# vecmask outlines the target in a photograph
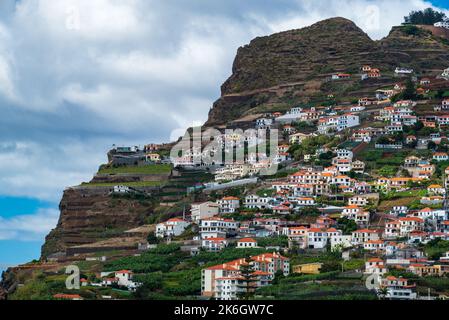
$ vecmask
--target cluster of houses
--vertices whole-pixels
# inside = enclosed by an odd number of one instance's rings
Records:
[[[155,236],[161,239],[171,239],[181,236],[189,227],[194,232],[192,256],[200,250],[218,252],[232,246],[238,249],[259,248],[259,239],[284,236],[288,241],[288,247],[273,247],[273,252],[236,260],[202,269],[202,296],[223,300],[232,300],[247,292],[270,284],[278,271],[287,276],[290,272],[290,260],[279,253],[298,250],[339,251],[363,250],[370,256],[366,259],[364,274],[377,276],[378,293],[389,299],[417,299],[416,286],[407,279],[387,275],[391,270],[403,270],[422,276],[441,276],[449,274],[449,253],[437,261],[430,261],[416,244],[425,244],[435,239],[449,240],[449,216],[444,206],[448,184],[445,179],[442,184],[428,182],[437,170],[436,162],[449,161],[449,154],[435,151],[430,158],[407,156],[396,176],[388,178],[366,174],[366,164],[354,157],[355,149],[322,146],[313,154],[304,156],[299,163],[292,165],[297,171],[285,177],[266,181],[264,186],[272,189],[265,194],[251,191],[238,197],[228,195],[218,200],[191,204],[190,216],[181,218],[173,218],[156,225]],[[216,143],[212,149],[190,148],[181,156],[169,159],[176,168],[198,166],[194,159],[204,159],[199,166],[210,170],[217,184],[259,175],[261,170],[280,164],[294,164],[289,149],[308,138],[323,135],[345,134],[349,141],[368,144],[379,137],[403,132],[405,128],[421,122],[425,128],[442,128],[449,125],[449,115],[439,113],[449,109],[449,99],[443,99],[434,109],[435,113],[418,116],[415,111],[418,102],[410,100],[391,102],[391,98],[407,88],[399,82],[392,89],[377,89],[375,98],[361,97],[355,104],[329,107],[294,107],[285,113],[277,112],[264,114],[251,121],[251,129],[281,129],[283,134],[273,156],[263,152],[249,152],[241,159],[225,165],[214,162],[207,154],[232,153],[235,149],[256,148],[260,142],[256,134],[224,133],[214,138]],[[421,209],[412,210],[407,206],[395,206],[388,212],[375,212],[380,193],[405,191],[419,188],[428,190],[420,199]],[[376,149],[402,149],[404,144],[417,149],[426,148],[430,141],[438,145],[447,137],[439,133],[432,133],[427,137],[405,136],[404,141],[376,142]],[[116,149],[112,156],[115,161],[130,161],[143,156],[139,161],[159,163],[165,160],[157,157],[157,145],[144,150]],[[102,285],[118,285],[133,290],[140,285],[132,281],[132,271],[123,270],[115,273],[114,278],[104,278]],[[289,219],[290,215],[303,213],[309,209],[317,214],[313,223],[303,223]],[[291,266],[294,273],[319,273],[321,263]],[[380,78],[381,70],[367,65],[361,67],[362,80]],[[311,159],[324,153],[331,153],[329,166],[306,165]],[[371,119],[385,123],[374,127],[361,126],[362,119],[368,115]],[[424,93],[433,80],[423,77],[418,81]],[[411,75],[412,69],[398,67],[394,72],[398,75]],[[352,75],[341,73],[332,75],[331,80],[349,79]],[[249,266],[251,270],[251,286],[246,275],[242,275],[242,266]],[[306,133],[299,132],[297,124],[303,122],[310,125]],[[252,213],[247,220],[229,218],[236,214],[241,218],[247,211]],[[341,224],[348,221],[356,227],[348,232]],[[333,206],[323,198],[335,200]],[[449,167],[444,173],[449,176]],[[449,77],[449,69],[444,72]]]

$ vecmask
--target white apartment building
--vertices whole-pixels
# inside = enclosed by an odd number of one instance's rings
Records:
[[[233,213],[237,212],[240,206],[240,199],[236,197],[225,197],[220,200],[216,201],[219,207],[219,212],[222,214],[226,214]]]
[[[219,205],[213,202],[204,202],[202,203],[193,203],[191,206],[191,217],[192,221],[196,223],[202,219],[213,217],[219,214]]]
[[[255,195],[248,195],[247,197],[246,195],[244,202],[244,206],[249,209],[261,209],[261,210],[270,208],[271,207],[270,203],[274,200],[270,197],[262,197]]]
[[[204,219],[200,221],[200,233],[201,239],[216,238],[226,238],[228,235],[236,233],[239,225],[239,223],[231,219],[225,219],[217,217],[210,218]]]

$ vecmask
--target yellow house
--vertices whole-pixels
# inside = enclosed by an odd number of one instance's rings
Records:
[[[297,265],[293,266],[292,269],[293,273],[304,274],[319,274],[320,272],[320,270],[323,264],[321,263],[308,263],[310,264],[305,264]]]

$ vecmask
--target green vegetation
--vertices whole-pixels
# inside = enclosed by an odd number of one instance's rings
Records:
[[[288,245],[288,237],[286,236],[281,236],[277,237],[271,237],[261,238],[257,239],[258,245],[259,247],[278,246],[283,247],[287,247]]]
[[[295,144],[289,149],[289,153],[293,155],[296,160],[301,159],[305,155],[310,154],[314,155],[319,148],[326,146],[330,147],[333,146],[337,146],[339,142],[339,138],[335,137],[330,137],[326,135],[320,135],[315,137],[309,137],[303,140],[301,144]]]
[[[404,17],[404,19],[405,23],[409,24],[420,25],[432,25],[437,22],[441,21],[447,18],[444,12],[439,12],[431,8],[427,8],[427,9],[419,11],[412,11],[408,16]]]
[[[449,241],[444,240],[440,239],[434,239],[427,243],[424,247],[424,251],[431,260],[438,260],[445,252],[449,251]]]
[[[112,167],[102,166],[97,174],[111,174],[109,175],[118,174],[147,174],[151,175],[160,174],[169,174],[172,168],[171,165],[163,164],[159,165],[155,164],[156,165],[133,166],[124,166]]]
[[[113,187],[119,185],[123,186],[136,188],[143,187],[156,187],[164,185],[164,181],[139,181],[137,182],[130,182],[110,183],[94,183],[96,182],[90,183],[82,183],[81,186],[84,187]]]

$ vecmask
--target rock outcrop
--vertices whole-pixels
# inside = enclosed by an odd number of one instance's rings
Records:
[[[449,66],[449,41],[423,28],[416,28],[419,32],[406,27],[394,27],[387,37],[379,41],[374,41],[351,21],[343,18],[331,18],[302,29],[288,31],[254,39],[249,45],[239,48],[233,65],[232,76],[222,85],[222,95],[210,111],[206,126],[218,126],[252,113],[277,110],[284,110],[293,103],[321,103],[330,92],[339,100],[344,101],[350,97],[350,93],[372,85],[371,81],[352,81],[339,87],[327,84],[327,78],[333,73],[342,72],[356,74],[361,66],[367,64],[380,69],[383,74],[380,84],[390,85],[396,81],[393,72],[397,66],[409,66],[422,73],[445,69]]]

